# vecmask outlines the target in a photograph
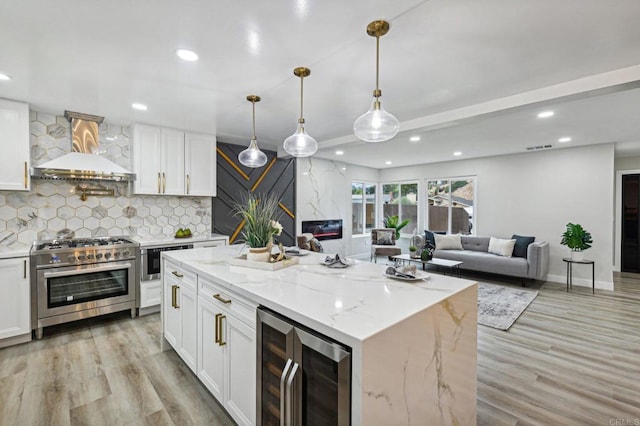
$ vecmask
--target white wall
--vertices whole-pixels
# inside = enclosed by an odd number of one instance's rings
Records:
[[[327,240],[321,242],[326,253],[338,253],[351,256],[369,252],[370,238],[364,237],[352,239],[351,182],[359,180],[376,183],[379,179],[379,170],[352,165],[311,157],[297,159],[296,191],[297,209],[296,224],[297,234],[301,232],[301,222],[309,220],[343,219],[343,238],[339,240]]]
[[[449,162],[380,170],[380,182],[388,182],[406,180],[418,180],[422,207],[426,196],[425,179],[461,176],[477,176],[476,225],[476,235],[507,237],[515,234],[535,236],[537,241],[546,241],[550,243],[550,262],[549,281],[565,282],[565,265],[561,258],[568,256],[568,249],[559,242],[567,222],[580,223],[593,235],[594,246],[586,252],[586,258],[596,260],[596,287],[613,289],[612,275],[614,174],[614,144],[600,145]],[[590,268],[578,266],[574,268],[574,284],[591,286]],[[424,229],[424,213],[419,227]]]

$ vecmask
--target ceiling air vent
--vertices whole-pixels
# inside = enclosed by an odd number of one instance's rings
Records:
[[[531,151],[539,150],[550,149],[552,148],[552,145],[538,145],[536,146],[532,146],[526,147],[526,150]]]

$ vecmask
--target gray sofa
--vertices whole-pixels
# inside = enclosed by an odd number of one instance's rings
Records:
[[[534,242],[528,245],[526,252],[526,257],[505,257],[488,252],[490,237],[461,236],[462,250],[443,250],[436,248],[433,254],[434,258],[462,261],[461,269],[512,276],[521,278],[524,286],[525,279],[544,280],[548,272],[549,262],[549,244],[545,242]]]

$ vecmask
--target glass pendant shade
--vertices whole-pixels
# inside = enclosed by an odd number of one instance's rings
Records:
[[[285,139],[283,146],[284,150],[289,154],[295,157],[307,157],[315,154],[318,148],[318,144],[316,140],[305,132],[304,124],[299,122],[296,132],[292,135]]]
[[[385,35],[389,30],[389,24],[387,21],[379,20],[370,23],[367,27],[367,34],[376,38],[376,87],[373,93],[374,99],[370,108],[367,112],[356,119],[353,126],[355,137],[366,142],[384,142],[396,136],[399,130],[399,122],[397,118],[383,109],[380,103],[380,98],[382,93],[379,87],[379,45],[380,37]]]
[[[267,155],[258,148],[255,127],[255,103],[262,99],[256,95],[249,95],[245,98],[252,103],[252,121],[253,135],[250,141],[249,147],[238,154],[238,159],[241,164],[247,167],[256,168],[264,166],[267,162]]]
[[[303,84],[304,78],[310,76],[310,69],[303,67],[298,67],[293,70],[294,75],[300,78],[300,116],[297,128],[294,134],[285,139],[283,146],[285,152],[295,157],[308,157],[316,153],[318,146],[317,141],[306,133],[304,126],[305,121],[303,117]]]
[[[267,155],[258,148],[256,139],[252,138],[248,148],[244,150],[238,155],[238,159],[242,165],[253,168],[263,167],[267,162]]]
[[[383,109],[379,100],[374,99],[371,108],[364,114],[357,118],[354,124],[354,133],[357,138],[367,142],[381,142],[386,141],[396,136],[399,130],[399,122],[396,117]]]

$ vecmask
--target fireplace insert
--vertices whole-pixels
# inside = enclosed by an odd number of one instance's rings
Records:
[[[312,233],[317,240],[322,240],[341,239],[343,235],[343,223],[342,219],[337,219],[335,220],[324,220],[302,221],[302,233]]]

